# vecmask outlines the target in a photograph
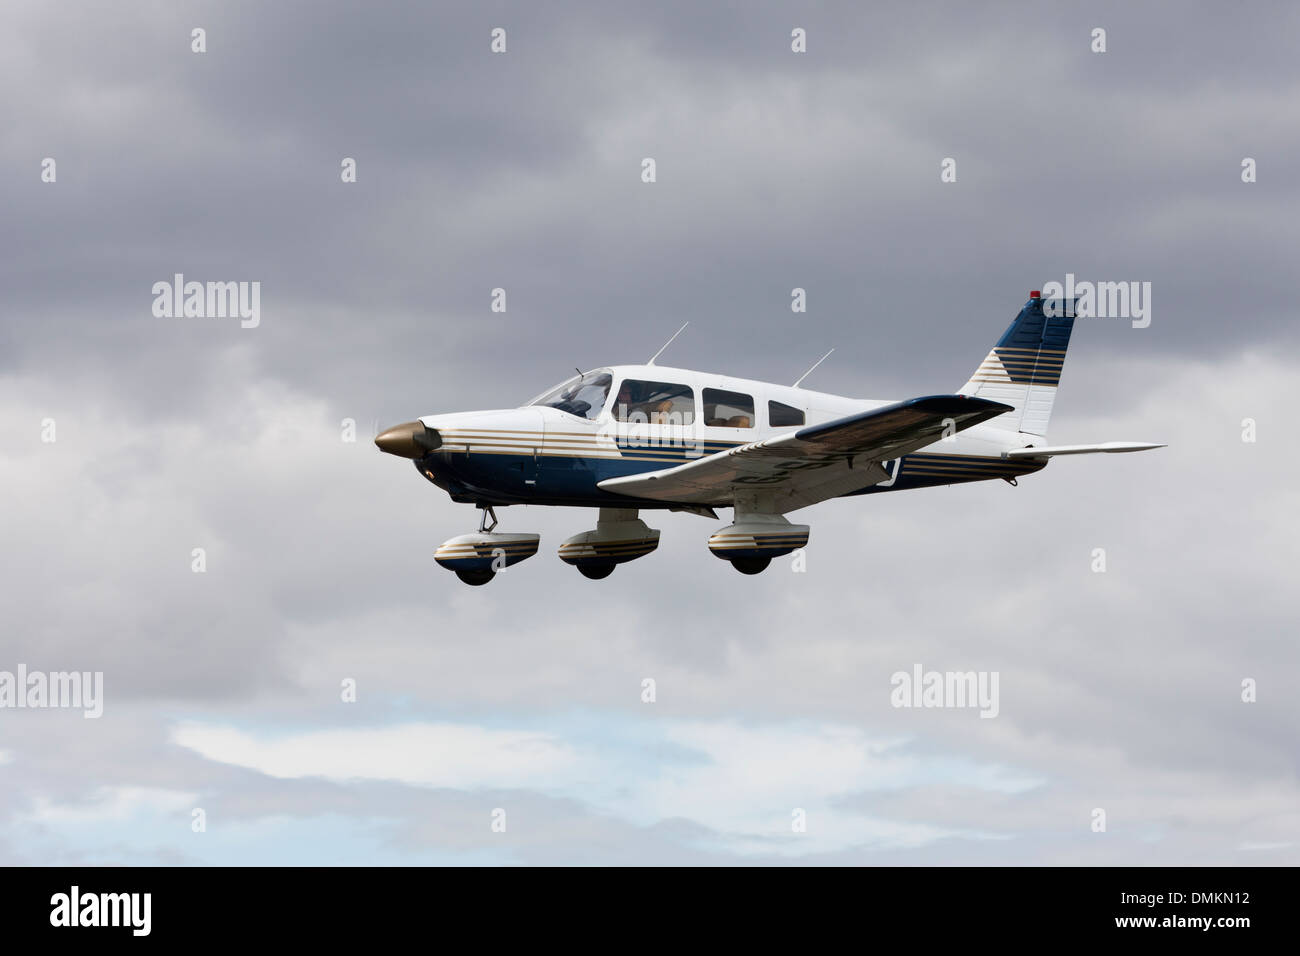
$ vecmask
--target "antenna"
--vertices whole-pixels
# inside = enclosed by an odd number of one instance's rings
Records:
[[[689,325],[689,321],[680,328],[677,331],[646,364],[649,366],[653,366],[656,360],[681,333]]]
[[[792,387],[799,387],[800,383],[807,377],[834,352],[834,348],[832,348],[815,363],[797,380],[793,383]]]

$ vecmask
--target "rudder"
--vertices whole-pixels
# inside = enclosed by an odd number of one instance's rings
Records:
[[[1060,299],[1044,300],[1037,290],[959,393],[1012,405],[1013,410],[986,422],[987,426],[1042,437],[1046,434],[1075,318],[1073,304]]]

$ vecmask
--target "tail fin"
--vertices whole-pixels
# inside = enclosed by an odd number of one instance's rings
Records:
[[[1075,317],[1074,302],[1059,299],[1044,300],[1036,290],[1012,323],[959,393],[1008,404],[1015,409],[987,422],[987,426],[1041,437],[1046,435],[1049,421]]]

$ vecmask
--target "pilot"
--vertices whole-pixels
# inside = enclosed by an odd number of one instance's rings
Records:
[[[633,391],[629,380],[624,380],[621,384],[614,408],[616,416],[621,420],[628,420],[635,411],[641,410],[638,403],[634,402]]]
[[[634,390],[628,380],[624,380],[621,384],[614,408],[616,416],[621,420],[631,420],[634,414],[640,413],[640,419],[652,424],[672,424],[671,413],[674,409],[674,401],[670,398],[646,401],[635,399]]]

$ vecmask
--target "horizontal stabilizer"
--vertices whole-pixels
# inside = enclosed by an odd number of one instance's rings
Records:
[[[1166,444],[1123,442],[1108,442],[1099,444],[1032,447],[1003,452],[1001,457],[1011,459],[1034,458],[1045,458],[1064,455],[1103,453],[1121,453],[1134,452],[1166,447]]]

